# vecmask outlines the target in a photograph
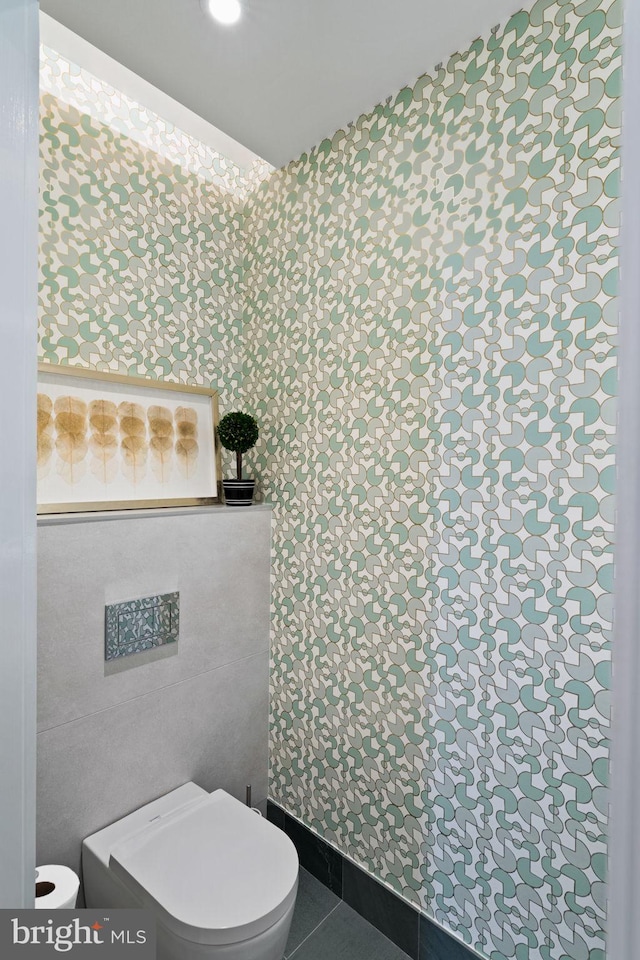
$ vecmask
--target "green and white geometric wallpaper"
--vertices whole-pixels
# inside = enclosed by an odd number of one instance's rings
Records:
[[[490,960],[604,960],[615,405],[621,6],[617,0],[545,0],[518,15],[254,189],[229,190],[51,96],[43,98],[41,350],[44,359],[220,387],[223,411],[240,403],[259,417],[262,438],[247,465],[275,510],[273,565],[271,795],[291,813]]]
[[[254,190],[256,185],[271,174],[274,168],[257,157],[246,171],[235,162],[212,147],[184,131],[149,108],[142,105],[104,79],[77,65],[45,44],[41,44],[40,51],[40,92],[52,95],[57,101],[76,108],[79,114],[89,117],[97,124],[138,143],[144,148],[170,161],[172,166],[178,165],[183,172],[194,173],[200,178],[216,185],[221,192],[231,194],[242,201]]]
[[[520,14],[266,182],[248,203],[246,288],[247,396],[252,397],[265,435],[257,470],[266,498],[278,504],[275,528],[271,788],[276,801],[491,960],[602,960],[604,925],[613,514],[613,459],[619,155],[620,7],[617,2],[554,2]]]
[[[243,361],[242,330],[242,203],[234,193],[178,164],[47,92],[41,96],[40,181],[40,285],[39,302],[40,358],[45,361],[220,388],[226,404],[234,404],[242,391]]]

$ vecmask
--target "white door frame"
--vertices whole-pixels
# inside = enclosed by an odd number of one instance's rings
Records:
[[[640,951],[640,559],[640,0],[624,0],[623,85],[622,224],[620,284],[621,310],[619,381],[619,432],[614,632],[613,653],[611,828],[611,845],[609,879],[609,915],[608,960],[632,960]]]
[[[0,368],[0,637],[0,909],[33,906],[35,853],[36,649],[35,611],[36,607],[35,555],[36,515],[35,468],[35,428],[37,305],[38,123],[38,0],[0,0],[0,344],[3,352]]]

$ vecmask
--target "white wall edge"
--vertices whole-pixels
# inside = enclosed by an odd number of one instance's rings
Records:
[[[640,115],[636,106],[640,95],[640,3],[636,0],[625,0],[623,46],[622,219],[620,289],[619,436],[614,605],[612,727],[611,835],[608,900],[608,960],[629,960],[637,955],[640,942],[640,524],[640,325],[638,318],[640,307]]]
[[[0,383],[0,398],[5,415],[1,433],[5,452],[0,457],[0,644],[2,663],[0,674],[0,718],[3,733],[0,742],[0,907],[7,909],[34,907],[35,855],[36,667],[36,575],[35,552],[36,530],[36,465],[35,450],[36,400],[38,169],[38,0],[13,0],[0,4],[0,202],[2,213],[0,224],[0,281],[4,304],[0,320],[6,364]]]
[[[134,519],[164,518],[176,516],[199,516],[212,514],[222,517],[232,514],[243,514],[248,515],[258,512],[272,512],[273,506],[267,503],[253,504],[249,507],[231,507],[221,503],[208,506],[176,507],[87,512],[83,513],[75,513],[42,515],[38,517],[38,527]]]
[[[112,86],[139,104],[234,162],[245,172],[260,158],[253,152],[126,67],[91,44],[45,13],[40,12],[40,38],[42,43],[54,50],[70,61]]]

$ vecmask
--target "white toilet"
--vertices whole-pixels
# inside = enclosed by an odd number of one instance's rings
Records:
[[[82,859],[85,896],[87,907],[112,908],[147,907],[156,916],[158,960],[282,960],[294,909],[298,882],[298,857],[294,846],[286,834],[220,789],[210,794],[190,782],[92,835],[83,841]]]

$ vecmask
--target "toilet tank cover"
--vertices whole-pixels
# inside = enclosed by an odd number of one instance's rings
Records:
[[[298,872],[298,857],[293,844],[283,832],[222,790],[218,790],[199,801],[151,822],[145,829],[112,849],[109,864],[111,870],[147,905],[155,910],[160,921],[177,935],[191,942],[216,944],[235,943],[262,933],[283,916],[295,897]]]

